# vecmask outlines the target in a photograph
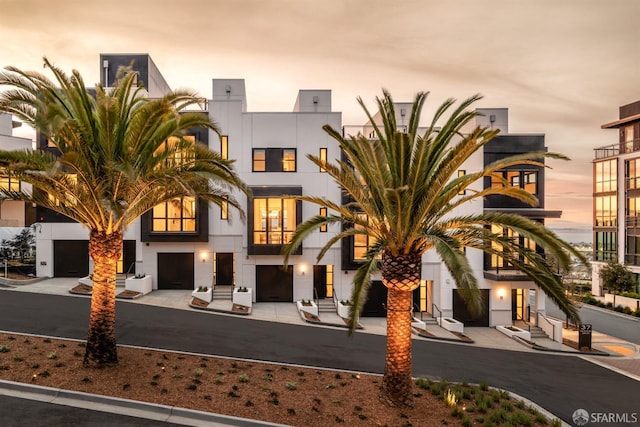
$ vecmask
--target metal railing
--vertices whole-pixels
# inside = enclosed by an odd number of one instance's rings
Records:
[[[314,301],[319,311],[319,299],[317,291],[315,287],[313,289]]]
[[[424,312],[420,310],[419,305],[415,303],[414,302],[413,306],[416,310],[414,312],[416,311],[420,313],[420,320],[423,321],[424,321],[423,316]],[[416,317],[414,316],[413,316],[414,318]]]
[[[620,142],[597,148],[594,149],[596,159],[601,159],[609,157],[614,157],[626,153],[630,153],[640,151],[640,138],[636,138],[631,141]]]
[[[442,312],[435,303],[432,303],[432,317],[435,318],[439,318],[439,324],[443,323],[442,322]],[[436,316],[435,313],[436,309],[439,314],[439,316]]]
[[[131,273],[131,269],[135,266],[136,262],[135,261],[131,263],[125,274],[125,279],[127,279],[128,278],[130,273]]]

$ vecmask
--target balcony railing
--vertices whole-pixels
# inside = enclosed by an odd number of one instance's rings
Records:
[[[637,138],[631,141],[621,142],[594,149],[595,153],[595,159],[600,159],[617,156],[621,154],[630,153],[640,151],[640,138]]]

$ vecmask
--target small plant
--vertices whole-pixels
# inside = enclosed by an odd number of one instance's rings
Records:
[[[5,353],[10,351],[10,347],[6,345],[1,345],[0,348],[0,353]]]
[[[241,287],[243,286],[239,287],[238,286],[237,292],[248,292],[248,291],[247,287]]]
[[[445,395],[445,402],[446,402],[448,406],[453,407],[457,405],[458,399],[454,392],[451,391],[451,389],[448,389]]]
[[[352,304],[350,300],[342,300],[341,299],[340,304],[346,306],[351,306]]]
[[[75,357],[81,357],[82,355],[82,353],[76,350],[74,350],[73,355]]]
[[[292,381],[290,381],[286,383],[286,388],[293,391],[294,390],[296,390],[296,383]]]
[[[10,370],[10,366],[6,365],[0,365],[0,371],[6,371]],[[37,369],[36,367],[35,369]]]
[[[243,374],[239,376],[239,381],[242,383],[248,383],[249,381],[249,376],[247,374]]]
[[[551,427],[562,427],[562,423],[561,420],[557,419],[552,420],[551,425]]]
[[[224,382],[223,378],[219,376],[215,378],[214,383],[219,385],[224,383]]]
[[[56,362],[54,366],[57,368],[63,367],[65,366],[64,363],[60,362]]]
[[[336,387],[334,383],[329,383],[328,385],[327,383],[326,389],[332,389]]]
[[[193,384],[189,384],[186,388],[188,390],[194,391],[197,390],[197,385]]]
[[[195,376],[197,377],[201,377],[203,373],[203,369],[199,368],[198,367],[195,371]]]
[[[295,409],[293,408],[288,408],[287,411],[288,415],[296,415]]]
[[[269,373],[265,375],[264,375],[262,379],[267,382],[271,382],[273,380],[273,376]]]
[[[42,340],[44,341],[42,342],[47,343],[51,343],[51,340],[48,338],[46,338]]]
[[[233,391],[228,392],[228,397],[235,398],[239,398],[240,396],[235,390],[231,390]]]
[[[199,288],[198,286],[197,292],[206,292],[208,291],[208,287],[206,286],[200,286]]]
[[[245,402],[245,406],[248,407],[253,407],[254,405],[252,401],[251,400],[247,400],[247,402]]]
[[[55,360],[57,357],[57,355],[55,351],[47,355],[47,358],[51,360]]]
[[[124,390],[129,390],[131,386],[129,383],[127,383],[123,385],[122,388]]]
[[[341,399],[334,398],[333,400],[332,398],[332,403],[337,405],[341,404]]]
[[[155,387],[159,384],[155,381],[151,381],[150,384],[151,386]]]
[[[140,273],[142,274],[136,274],[134,277],[134,279],[141,279],[145,277],[147,275],[144,273]]]
[[[24,360],[24,357],[21,355],[18,354],[14,356],[13,360],[19,362]]]

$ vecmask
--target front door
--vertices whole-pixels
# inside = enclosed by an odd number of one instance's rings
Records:
[[[216,285],[234,285],[234,253],[216,253],[216,259],[215,263]]]
[[[528,290],[524,289],[512,289],[512,320],[522,320],[529,321],[526,311],[527,299]]]
[[[323,299],[327,297],[327,270],[325,265],[313,265],[313,284],[316,296],[320,299]]]

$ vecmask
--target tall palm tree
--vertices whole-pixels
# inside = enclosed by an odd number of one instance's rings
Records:
[[[569,265],[571,254],[586,262],[580,254],[541,224],[517,215],[501,213],[482,213],[462,216],[456,215],[456,208],[475,200],[481,203],[483,198],[492,194],[506,195],[534,205],[538,199],[525,191],[505,184],[502,188],[470,189],[471,185],[498,170],[519,164],[541,165],[544,157],[565,158],[556,154],[539,152],[513,156],[485,166],[482,170],[457,177],[457,170],[496,135],[497,131],[478,128],[464,135],[461,130],[477,113],[468,108],[481,97],[476,95],[464,101],[445,118],[445,114],[456,104],[451,98],[437,109],[429,125],[423,131],[419,126],[419,119],[427,94],[422,92],[416,95],[407,129],[398,130],[392,95],[383,90],[383,97],[376,100],[382,123],[377,123],[361,99],[357,99],[373,127],[374,138],[370,139],[360,134],[343,137],[340,132],[326,125],[324,130],[337,141],[345,159],[334,164],[312,155],[307,157],[328,173],[350,197],[351,203],[339,205],[320,197],[302,196],[298,198],[327,208],[328,215],[317,215],[300,225],[285,250],[285,265],[289,256],[311,232],[320,227],[336,223],[348,225],[323,247],[318,256],[319,260],[332,245],[344,238],[360,235],[368,236],[374,243],[354,276],[350,320],[352,332],[366,298],[372,273],[380,269],[383,284],[388,288],[386,361],[382,389],[382,395],[388,403],[398,406],[412,406],[411,379],[411,345],[412,291],[420,285],[422,256],[428,250],[435,250],[451,274],[470,307],[479,310],[481,304],[477,283],[463,248],[475,248],[500,256],[527,274],[570,318],[577,319],[577,311],[564,294],[561,281],[542,255],[491,229],[491,225],[497,225],[526,237],[557,257],[560,266]],[[435,125],[443,119],[441,127]]]
[[[244,214],[233,194],[233,190],[249,191],[232,167],[232,163],[191,138],[184,138],[186,129],[198,127],[210,129],[218,133],[217,126],[203,113],[183,111],[202,100],[190,91],[175,91],[157,99],[148,99],[142,87],[137,86],[135,73],[124,70],[114,88],[96,87],[94,92],[87,89],[80,74],[74,70],[70,76],[44,58],[44,64],[54,75],[55,83],[40,73],[8,67],[0,75],[0,85],[10,87],[0,94],[0,111],[13,114],[47,137],[59,155],[38,151],[0,151],[0,172],[32,185],[34,191],[6,192],[8,197],[34,202],[77,221],[89,230],[89,254],[94,262],[93,287],[85,358],[84,362],[101,365],[117,363],[115,328],[115,298],[116,264],[121,254],[124,229],[137,218],[157,205],[187,196],[218,204],[226,203],[237,208],[244,221]]]

